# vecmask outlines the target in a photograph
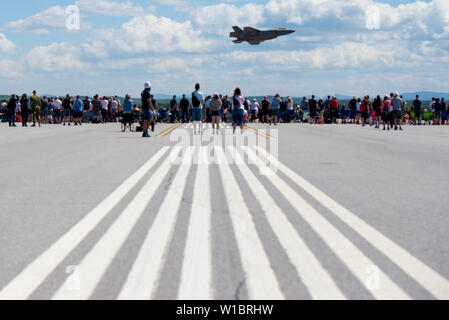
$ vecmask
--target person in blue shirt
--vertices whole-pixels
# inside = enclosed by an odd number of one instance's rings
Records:
[[[197,83],[195,86],[195,90],[192,94],[192,118],[193,124],[194,134],[201,134],[202,126],[202,109],[204,105],[205,101],[203,93],[200,92],[200,84]],[[199,127],[198,131],[197,127]]]
[[[126,132],[126,126],[129,125],[130,132],[133,132],[132,126],[134,121],[133,116],[133,109],[134,103],[129,93],[128,92],[125,96],[125,100],[123,104],[123,132]]]
[[[80,125],[82,125],[83,111],[83,107],[84,105],[80,98],[80,96],[78,95],[74,104],[74,117],[73,115],[75,126]]]
[[[272,118],[270,122],[270,126],[273,121],[274,123],[274,125],[277,126],[278,119],[280,107],[282,100],[280,96],[280,94],[276,94],[276,95],[273,99],[271,104]]]

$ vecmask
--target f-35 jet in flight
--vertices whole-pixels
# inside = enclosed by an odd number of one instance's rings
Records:
[[[271,40],[281,36],[287,35],[295,32],[295,30],[288,30],[284,28],[275,29],[273,30],[261,31],[251,27],[244,27],[243,31],[239,26],[234,26],[233,28],[235,32],[231,32],[230,35],[231,38],[237,38],[237,40],[233,40],[234,43],[241,43],[246,41],[252,45],[258,45],[262,42],[267,40]]]

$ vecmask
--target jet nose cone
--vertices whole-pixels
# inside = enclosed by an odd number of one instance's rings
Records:
[[[291,34],[295,32],[295,30],[288,30],[287,29],[286,34]]]

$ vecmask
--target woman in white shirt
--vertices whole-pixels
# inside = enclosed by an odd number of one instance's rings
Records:
[[[243,128],[244,122],[244,118],[245,110],[244,108],[245,98],[242,96],[240,88],[236,88],[234,92],[234,95],[232,101],[232,118],[233,132],[235,135],[236,127],[240,126],[241,131],[243,134],[244,126]]]

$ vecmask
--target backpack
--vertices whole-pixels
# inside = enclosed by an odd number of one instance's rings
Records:
[[[192,103],[193,107],[197,108],[201,106],[201,101],[199,101],[199,100],[196,96],[194,91],[192,94]]]

